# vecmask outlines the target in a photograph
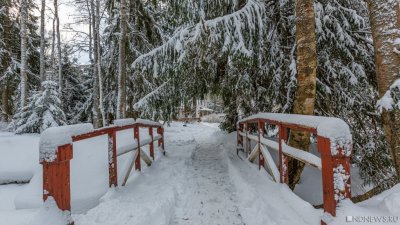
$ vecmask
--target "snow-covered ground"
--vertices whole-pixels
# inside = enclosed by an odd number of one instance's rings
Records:
[[[250,225],[273,224],[281,225],[290,224],[319,225],[323,210],[313,208],[311,204],[303,200],[286,186],[273,182],[264,170],[258,170],[258,166],[240,159],[236,154],[236,134],[227,134],[219,130],[217,124],[199,123],[189,124],[186,128],[180,123],[172,123],[170,127],[166,127],[165,135],[167,155],[163,156],[157,151],[155,163],[150,167],[145,167],[141,173],[135,172],[130,178],[126,187],[107,189],[107,170],[106,155],[98,153],[104,151],[101,138],[74,146],[74,160],[71,164],[72,178],[73,217],[76,225],[113,225],[122,224],[151,225],[174,224],[178,225],[225,224],[246,224]],[[42,207],[40,191],[41,183],[38,168],[32,167],[30,171],[35,176],[29,185],[12,184],[0,186],[0,224],[14,225],[35,224],[57,224],[63,220],[63,215],[52,209],[52,201]],[[396,187],[368,201],[355,205],[349,202],[344,203],[338,212],[338,217],[331,224],[345,224],[346,216],[376,215],[393,216],[400,216],[399,204],[400,186]],[[315,188],[320,173],[307,169],[300,185],[296,190],[304,198],[314,199],[317,203],[320,194],[315,194],[321,189]],[[39,138],[28,136],[15,136],[8,133],[0,137],[0,142],[5,140]],[[29,161],[38,164],[37,146],[32,143],[27,145],[33,155]],[[118,135],[118,141],[125,143],[132,139],[131,132],[125,132]],[[22,205],[34,202],[32,209],[15,209],[15,205]],[[129,156],[118,160],[121,173]],[[26,198],[27,193],[33,192],[37,192],[37,198],[33,201]],[[105,177],[94,176],[100,171],[104,171]],[[82,179],[73,178],[77,173]],[[19,140],[25,147],[24,140]],[[88,164],[88,158],[92,163]]]
[[[12,133],[4,132],[0,132],[0,184],[18,182],[29,182],[33,175],[35,170],[38,165],[39,154],[38,149],[39,139],[39,135],[15,135]]]

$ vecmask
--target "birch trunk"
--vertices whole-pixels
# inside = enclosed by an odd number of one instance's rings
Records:
[[[98,62],[98,53],[97,55],[98,50],[97,41],[98,38],[96,30],[96,12],[94,0],[91,0],[91,11],[92,19],[91,17],[92,26],[91,24],[92,29],[93,43],[93,53],[94,57],[93,72],[94,83],[93,90],[93,111],[92,109],[93,115],[93,124],[95,128],[98,128],[99,124],[99,93],[98,68],[97,66]]]
[[[89,0],[86,0],[87,7],[88,13],[89,19],[88,17],[89,25],[89,59],[91,63],[92,65],[93,63],[93,52],[92,47],[93,49],[92,38],[93,38],[92,35],[92,17],[90,4]]]
[[[57,19],[53,18],[52,29],[52,51],[51,55],[52,71],[51,77],[49,79],[53,80],[54,82],[55,78],[56,69],[55,54],[56,36],[56,20]]]
[[[119,62],[118,85],[118,89],[117,112],[117,119],[123,118],[125,117],[126,109],[126,66],[125,55],[126,41],[127,19],[127,4],[126,0],[121,0],[120,7],[120,26],[119,49]]]
[[[97,40],[96,44],[97,50],[96,55],[97,53],[97,70],[98,74],[99,100],[99,108],[101,113],[102,119],[102,126],[105,127],[106,125],[106,119],[104,107],[103,102],[103,83],[101,71],[101,55],[100,36],[100,20],[101,22],[100,15],[100,0],[96,0],[96,31],[95,35],[97,36]]]
[[[293,113],[298,114],[313,115],[316,96],[316,75],[317,61],[316,42],[315,25],[314,0],[296,0],[296,31],[297,75],[297,88],[295,100],[294,102]],[[310,134],[305,132],[299,132],[293,131],[290,135],[289,145],[307,151],[310,144]],[[305,164],[293,159],[289,159],[289,186],[293,189],[300,179]]]
[[[399,1],[375,0],[370,0],[368,3],[372,33],[374,44],[376,69],[378,85],[379,95],[381,98],[387,92],[395,80],[400,79],[400,72],[399,68],[400,62],[400,55],[397,53],[399,49],[400,31],[400,16]],[[400,177],[400,111],[398,110],[388,111],[384,110],[381,115],[383,123],[385,135],[390,148],[391,153],[398,177]]]
[[[25,106],[26,105],[27,95],[27,89],[28,91],[27,84],[27,40],[28,38],[27,33],[27,29],[28,11],[27,0],[21,0],[21,15],[20,19],[21,39],[21,73],[21,78],[20,89],[21,93],[20,100],[20,104],[21,108]]]
[[[41,12],[40,31],[40,73],[40,81],[42,82],[46,80],[45,73],[45,31],[45,2],[47,1],[43,0],[41,2]],[[43,89],[43,86],[40,87]]]
[[[58,67],[58,71],[59,89],[59,97],[61,101],[61,105],[63,105],[63,79],[62,74],[61,55],[61,47],[60,28],[60,22],[58,12],[58,0],[54,0],[54,6],[56,25],[57,44],[57,53]]]

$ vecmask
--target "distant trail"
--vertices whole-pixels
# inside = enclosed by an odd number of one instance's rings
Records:
[[[185,168],[182,168],[185,178],[184,188],[184,192],[178,196],[177,207],[175,211],[175,217],[171,224],[188,225],[208,225],[213,224],[240,225],[244,224],[241,217],[237,204],[237,198],[235,193],[234,186],[229,175],[229,166],[224,153],[216,143],[217,139],[213,137],[214,131],[199,140],[196,140],[198,144],[192,155],[185,164]]]

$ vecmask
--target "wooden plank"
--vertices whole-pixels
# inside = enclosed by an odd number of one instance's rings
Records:
[[[136,160],[137,159],[139,155],[139,151],[135,151],[133,159],[130,164],[127,172],[125,175],[125,177],[124,177],[122,186],[125,186],[132,170],[135,164]]]
[[[266,147],[262,145],[260,145],[261,149],[261,153],[262,153],[265,160],[265,167],[268,167],[265,169],[267,169],[274,180],[276,182],[278,182],[280,178],[279,178],[280,176],[278,168],[275,163],[271,155]]]
[[[257,157],[259,153],[259,147],[257,143],[256,145],[253,149],[249,155],[247,159],[251,162],[255,162],[254,161]]]
[[[140,158],[145,162],[147,166],[151,166],[152,165],[152,161],[148,155],[144,152],[142,148],[140,148]]]
[[[313,154],[296,148],[290,146],[284,143],[282,143],[282,150],[284,154],[293,158],[306,164],[314,167],[319,169],[320,170],[322,169],[321,160],[320,158]]]

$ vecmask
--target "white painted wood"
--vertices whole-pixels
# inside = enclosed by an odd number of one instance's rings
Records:
[[[271,155],[268,150],[265,146],[261,145],[261,152],[264,158],[265,166],[269,171],[271,175],[275,182],[278,182],[280,177],[280,174],[278,168],[275,163]]]
[[[248,158],[248,159],[250,162],[254,162],[254,161],[257,157],[259,153],[259,144],[256,144],[256,145],[249,155]]]
[[[147,166],[151,166],[152,162],[151,158],[144,152],[142,148],[140,148],[140,155],[141,159],[145,162]]]
[[[139,151],[135,151],[133,159],[130,164],[129,167],[129,168],[126,174],[125,175],[124,180],[122,186],[125,186],[132,170],[134,166],[136,160],[139,154],[138,155]]]

